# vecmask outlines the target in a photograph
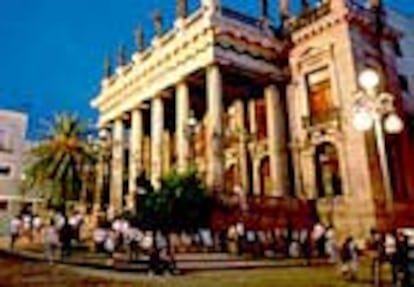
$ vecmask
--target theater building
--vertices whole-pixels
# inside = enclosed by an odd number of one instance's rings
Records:
[[[301,11],[295,15],[291,11],[287,0],[278,1],[281,24],[276,27],[270,20],[267,1],[261,1],[261,15],[255,18],[223,6],[219,0],[202,0],[199,9],[187,16],[187,1],[177,1],[177,18],[172,29],[164,33],[160,16],[154,16],[155,35],[148,47],[144,47],[142,31],[136,32],[137,50],[127,62],[121,49],[115,73],[107,65],[100,92],[92,101],[92,106],[100,112],[98,125],[105,137],[104,150],[98,169],[97,206],[107,205],[115,212],[133,206],[131,199],[137,191],[135,178],[143,171],[156,187],[162,175],[174,168],[184,170],[191,164],[195,164],[209,189],[224,193],[232,193],[237,185],[245,194],[267,197],[292,197],[316,200],[321,221],[334,223],[341,232],[361,237],[366,235],[371,227],[387,227],[402,212],[407,212],[410,200],[414,199],[413,156],[407,129],[396,135],[385,135],[381,141],[385,145],[387,174],[391,185],[388,189],[373,131],[360,132],[352,125],[355,102],[359,89],[358,74],[369,66],[380,73],[381,83],[379,89],[393,94],[395,110],[402,119],[406,119],[396,65],[395,44],[403,35],[390,25],[379,1],[372,0],[363,5],[351,0],[322,1],[316,6],[303,1]]]

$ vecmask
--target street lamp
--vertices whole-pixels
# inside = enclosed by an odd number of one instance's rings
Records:
[[[386,204],[388,211],[392,212],[392,205],[393,195],[388,164],[386,150],[384,132],[391,134],[398,134],[403,130],[404,126],[403,122],[396,112],[394,104],[394,95],[387,93],[378,93],[378,87],[380,83],[380,78],[377,72],[372,69],[366,69],[358,76],[358,82],[362,89],[358,93],[353,109],[353,123],[356,129],[363,132],[368,131],[374,126],[376,143],[377,146],[386,199]]]
[[[195,149],[195,141],[196,131],[198,123],[197,119],[193,110],[191,110],[189,116],[187,120],[187,135],[189,143],[189,153],[191,165],[195,165],[196,150]]]

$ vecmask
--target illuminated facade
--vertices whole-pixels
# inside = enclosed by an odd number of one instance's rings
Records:
[[[107,203],[115,212],[132,206],[131,198],[136,191],[135,178],[143,171],[157,187],[161,176],[172,168],[183,170],[192,162],[196,164],[209,189],[221,192],[231,192],[239,185],[246,194],[280,197],[292,195],[303,198],[316,199],[320,217],[325,222],[332,221],[344,232],[351,232],[357,236],[365,236],[371,227],[388,225],[384,193],[375,145],[371,134],[358,132],[352,125],[352,111],[358,86],[357,74],[367,66],[376,68],[382,75],[382,88],[394,94],[399,113],[404,117],[396,70],[396,57],[393,45],[400,35],[398,31],[387,25],[385,16],[380,13],[377,1],[370,1],[371,9],[350,0],[323,1],[315,7],[304,2],[300,15],[292,15],[287,0],[279,1],[282,27],[275,29],[268,18],[267,1],[262,1],[261,18],[256,19],[220,5],[219,0],[203,0],[199,9],[191,15],[187,16],[186,1],[178,1],[178,16],[172,30],[163,33],[159,17],[155,17],[155,35],[149,48],[143,48],[142,33],[137,33],[138,48],[128,63],[120,52],[116,73],[111,75],[107,69],[100,93],[92,102],[92,106],[98,109],[100,114],[98,126],[111,134],[106,143],[106,155],[98,166],[97,203]],[[407,133],[386,138],[391,172],[395,203],[413,198],[413,176],[407,173],[414,159],[410,152]],[[196,125],[189,124],[189,119],[196,121]]]

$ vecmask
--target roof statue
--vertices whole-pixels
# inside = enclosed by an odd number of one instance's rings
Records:
[[[126,50],[124,45],[120,45],[118,49],[117,62],[118,66],[122,66],[126,65]]]
[[[105,56],[104,61],[104,76],[105,78],[109,78],[111,76],[112,72],[111,61],[109,56],[107,56],[109,55]]]
[[[159,10],[156,10],[153,14],[153,20],[155,33],[157,37],[161,37],[163,32],[162,25],[162,18],[161,14]]]
[[[143,52],[145,48],[144,34],[143,30],[141,26],[137,27],[137,28],[134,33],[135,39],[136,49],[137,47],[138,52]]]
[[[260,2],[261,18],[266,19],[268,18],[268,0],[260,0]]]
[[[187,0],[176,0],[176,8],[177,18],[186,18],[188,14],[188,4]]]

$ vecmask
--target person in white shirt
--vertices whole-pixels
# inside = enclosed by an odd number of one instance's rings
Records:
[[[33,240],[32,235],[32,218],[30,214],[23,214],[22,217],[22,230],[25,237],[29,238],[30,242],[31,241]]]
[[[115,250],[115,240],[116,236],[114,230],[113,232],[112,230],[108,232],[104,242],[104,247],[106,252],[112,257]]]
[[[81,213],[77,211],[75,211],[75,213],[71,216],[69,220],[69,224],[71,225],[73,232],[73,238],[77,241],[79,242],[80,240],[80,229],[83,222],[83,217]]]
[[[15,245],[16,240],[17,241],[22,225],[22,222],[20,218],[21,217],[15,216],[11,219],[10,224],[10,238],[11,236],[10,243],[10,248],[13,249],[14,249]]]
[[[42,220],[38,215],[34,215],[32,219],[33,235],[35,243],[36,242],[40,242],[41,240],[41,238]]]
[[[52,218],[49,225],[45,227],[44,234],[45,251],[45,255],[51,265],[52,264],[55,256],[55,253],[59,245],[59,239],[57,229],[56,229],[54,220]]]
[[[98,252],[104,252],[105,250],[104,245],[107,235],[107,231],[103,228],[99,226],[93,231],[93,238],[95,246],[95,250]]]
[[[65,224],[65,218],[62,214],[58,212],[59,213],[56,213],[54,217],[54,221],[55,225],[58,230],[61,230]]]
[[[329,256],[329,262],[333,264],[336,263],[337,259],[337,249],[335,237],[335,231],[333,227],[334,226],[329,226],[326,231],[325,234],[325,248],[326,252]]]

